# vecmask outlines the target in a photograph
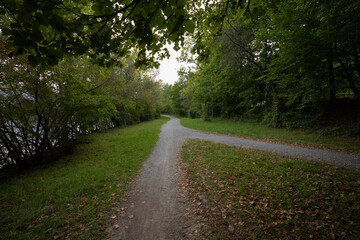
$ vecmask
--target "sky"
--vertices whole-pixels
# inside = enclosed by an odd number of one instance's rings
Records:
[[[170,57],[171,58],[160,61],[159,74],[157,78],[159,80],[163,80],[164,83],[167,83],[172,84],[178,80],[178,77],[177,72],[180,68],[181,65],[185,65],[176,60],[177,57],[180,57],[181,53],[181,50],[175,51],[172,46],[169,45],[165,46],[169,49]]]

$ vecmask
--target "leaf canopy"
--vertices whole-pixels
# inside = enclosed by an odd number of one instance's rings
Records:
[[[32,65],[56,65],[64,55],[78,55],[87,54],[95,61],[102,65],[110,65],[117,62],[119,58],[124,56],[131,50],[137,48],[139,52],[137,63],[153,65],[155,53],[162,51],[165,43],[171,41],[178,45],[183,42],[186,32],[194,33],[195,23],[189,12],[190,3],[183,0],[168,0],[164,1],[156,0],[149,1],[141,0],[125,0],[121,1],[105,0],[54,1],[32,0],[15,1],[11,0],[2,0],[0,4],[0,18],[10,20],[10,24],[1,24],[2,34],[7,36],[8,47],[16,50],[12,54],[19,54],[25,51],[32,52],[28,59]]]

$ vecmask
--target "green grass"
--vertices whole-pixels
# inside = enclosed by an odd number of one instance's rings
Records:
[[[358,138],[327,136],[322,135],[318,133],[307,133],[303,131],[286,129],[272,128],[257,123],[249,122],[237,122],[229,120],[217,119],[210,121],[206,121],[199,119],[181,118],[181,124],[186,127],[211,132],[233,135],[255,139],[266,140],[266,141],[284,143],[295,145],[342,151],[360,154],[360,139]]]
[[[256,150],[235,147],[198,140],[187,140],[182,149],[182,159],[186,163],[188,175],[192,188],[192,197],[197,200],[205,192],[211,205],[202,208],[210,228],[209,239],[360,239],[360,176],[358,171],[336,166],[321,162],[292,158]]]
[[[75,152],[50,165],[39,167],[30,171],[16,175],[7,180],[0,183],[0,239],[98,239],[103,237],[114,206],[125,198],[125,191],[128,183],[136,174],[142,163],[151,152],[158,138],[160,127],[169,119],[160,119],[120,129],[115,129],[100,133],[96,133],[88,136],[89,144],[81,144],[77,146]]]

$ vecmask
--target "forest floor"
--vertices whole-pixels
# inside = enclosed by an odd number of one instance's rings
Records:
[[[199,202],[195,200],[189,201],[191,188],[186,178],[183,164],[178,161],[181,147],[187,138],[208,140],[233,146],[241,146],[247,148],[256,148],[261,150],[274,152],[286,156],[290,155],[315,160],[321,160],[337,164],[346,165],[350,168],[358,169],[360,165],[360,156],[322,150],[305,148],[258,141],[222,135],[201,132],[180,126],[180,119],[168,116],[171,120],[163,125],[159,140],[151,155],[144,164],[137,178],[132,184],[132,188],[126,201],[118,205],[119,212],[113,219],[112,226],[107,229],[107,238],[114,239],[193,239],[206,238],[206,231],[211,232],[207,223],[207,218],[199,214],[199,206],[206,203],[206,196],[198,195],[203,200]]]

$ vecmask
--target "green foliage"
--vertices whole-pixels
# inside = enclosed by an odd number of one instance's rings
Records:
[[[194,108],[190,108],[188,112],[189,117],[193,119],[200,117],[200,114],[198,110]]]
[[[161,90],[161,104],[160,102],[161,113],[170,114],[174,113],[173,112],[173,108],[171,102],[172,85],[166,83],[162,85]]]
[[[26,60],[26,55],[18,56],[11,59],[6,56],[6,49],[1,41],[1,59],[3,63],[0,68],[1,75],[0,80],[0,165],[16,165],[23,168],[56,159],[70,150],[79,136],[96,131],[141,122],[159,117],[159,83],[155,82],[146,72],[141,72],[135,68],[134,57],[124,59],[123,68],[105,68],[92,64],[86,57],[78,58],[68,58],[60,62],[57,66],[43,70],[39,67],[33,67]]]
[[[103,65],[118,63],[118,59],[126,55],[133,48],[137,48],[139,52],[137,59],[137,64],[156,65],[153,61],[156,52],[160,52],[166,41],[173,41],[177,47],[184,39],[185,32],[193,33],[195,28],[195,23],[189,13],[190,2],[182,0],[172,1],[159,1],[129,0],[114,2],[110,0],[51,1],[35,0],[31,1],[27,0],[21,1],[5,0],[0,3],[1,18],[11,21],[7,26],[2,26],[2,34],[8,36],[7,43],[14,50],[10,55],[15,55],[30,51],[28,58],[32,66],[43,65],[55,66],[66,55],[80,55],[87,54],[95,61]]]
[[[206,220],[208,238],[213,240],[216,235],[221,239],[359,239],[360,214],[358,205],[360,201],[360,179],[358,171],[325,163],[289,157],[251,149],[246,149],[192,139],[186,142],[182,149],[181,157],[186,164],[194,204],[198,204],[197,211],[201,212]],[[208,203],[203,205],[201,201],[205,194]]]
[[[184,106],[183,103],[183,99],[182,90],[184,87],[184,82],[180,80],[173,85],[171,89],[171,98],[173,106],[174,112],[177,115],[181,116],[185,116],[187,115],[187,111]]]
[[[197,8],[197,31],[194,36],[192,52],[197,54],[197,69],[192,73],[192,77],[185,79],[187,83],[183,92],[183,98],[189,97],[191,101],[190,106],[199,106],[205,118],[218,117],[253,119],[275,127],[317,127],[328,122],[327,109],[332,108],[340,100],[345,103],[354,101],[359,105],[360,78],[359,51],[360,47],[358,39],[359,31],[359,1],[315,1],[309,0],[269,1],[228,1],[204,2],[205,8]],[[355,108],[349,125],[353,125],[359,118],[359,113]]]
[[[83,140],[87,143],[77,145],[74,153],[62,158],[56,162],[43,166],[9,177],[1,178],[0,187],[0,226],[1,238],[10,239],[98,239],[104,238],[106,224],[110,223],[110,215],[119,213],[114,210],[120,201],[126,199],[127,184],[137,173],[143,162],[151,152],[157,141],[161,125],[168,120],[161,119],[124,128],[119,128],[89,135]]]
[[[191,114],[194,116],[199,114],[196,108],[190,106],[191,104],[191,95],[187,94],[184,92],[187,87],[187,79],[191,73],[192,72],[188,72],[182,67],[178,73],[181,79],[172,85],[166,84],[163,85],[162,98],[163,103],[162,112],[164,113],[175,114],[179,116],[187,116]]]

